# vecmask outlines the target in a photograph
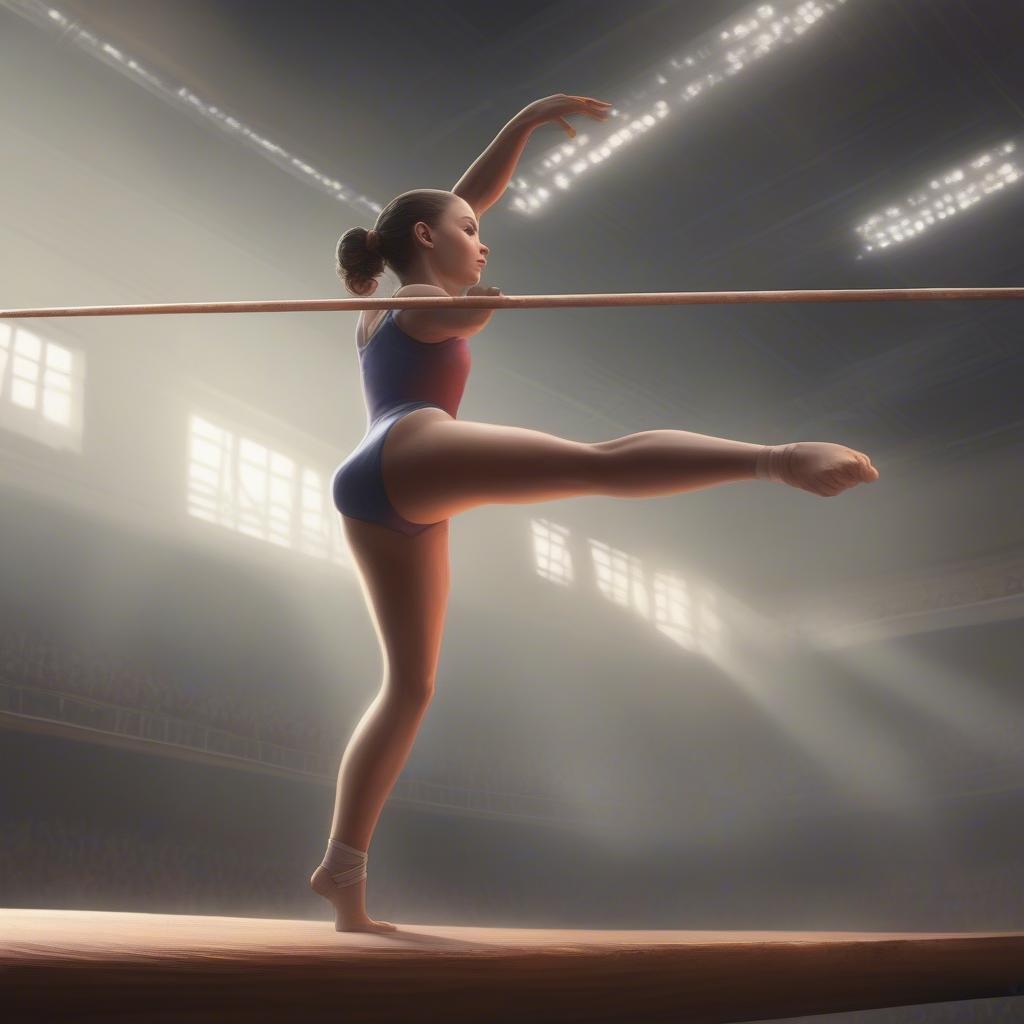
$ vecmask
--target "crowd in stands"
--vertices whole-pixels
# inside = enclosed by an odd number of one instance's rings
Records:
[[[330,714],[294,689],[280,694],[241,685],[230,678],[182,680],[101,647],[72,641],[25,613],[0,615],[0,683],[65,693],[119,707],[135,709],[212,728],[320,756],[326,774],[334,773],[353,723],[336,710]],[[516,793],[522,788],[518,780],[523,765],[518,759],[504,762],[496,749],[481,742],[474,749],[471,737],[463,737],[460,749],[431,767],[430,780],[445,786]]]
[[[304,706],[300,695],[293,690],[284,695],[264,692],[224,678],[210,680],[208,685],[200,685],[202,681],[188,680],[189,684],[107,651],[66,643],[42,624],[26,616],[5,615],[0,630],[0,683],[59,691],[101,702],[184,720],[298,750],[334,756],[340,745],[339,722],[330,721],[322,710]]]
[[[352,723],[343,716],[303,702],[302,694],[293,688],[280,694],[244,685],[230,678],[182,679],[132,658],[94,644],[73,640],[38,616],[7,610],[0,615],[0,683],[68,694],[114,706],[135,709],[318,755],[333,774]],[[494,794],[494,807],[545,815],[563,813],[546,791],[543,778],[531,776],[531,765],[543,765],[546,759],[528,749],[529,732],[521,733],[512,747],[501,747],[487,731],[462,730],[456,744],[436,743],[425,770],[412,769],[417,780],[444,787],[440,793],[425,792],[427,802],[468,800],[480,807],[479,793]],[[755,758],[741,744],[729,749],[729,766],[736,774],[736,787],[742,786],[744,779],[757,777],[762,793],[770,782],[781,807],[788,796],[798,795],[798,782],[782,774],[764,777]],[[641,747],[624,754],[630,770],[646,755]],[[652,777],[665,776],[664,767],[653,762],[648,766]],[[693,775],[696,779],[705,768],[696,764]]]
[[[4,906],[133,911],[159,913],[193,913],[216,914],[231,908],[237,913],[246,897],[264,916],[287,913],[288,885],[276,865],[260,860],[242,848],[217,849],[207,842],[179,837],[170,842],[135,831],[123,831],[72,821],[37,819],[5,823],[0,848],[0,889]]]
[[[159,836],[137,828],[104,826],[90,821],[45,817],[4,822],[0,835],[0,906],[300,918],[329,920],[330,910],[321,898],[309,890],[308,879],[324,852],[318,844],[300,862],[276,845],[277,859],[267,851],[256,851],[250,845],[218,843],[206,834],[193,838],[180,835]],[[492,890],[468,894],[457,873],[425,882],[429,870],[414,860],[390,859],[385,869],[377,858],[370,910],[386,917],[386,911],[433,916],[436,906],[445,906],[449,922],[485,923],[521,904],[527,893],[514,877],[496,880]]]

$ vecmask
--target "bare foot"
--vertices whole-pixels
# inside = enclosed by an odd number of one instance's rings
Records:
[[[867,455],[845,446],[833,443],[808,441],[772,447],[769,458],[769,477],[821,496],[834,496],[860,483],[874,482],[880,476]]]
[[[389,922],[376,920],[369,917],[362,908],[365,895],[365,878],[356,884],[338,887],[325,867],[320,864],[310,879],[310,887],[335,907],[335,931],[358,931],[384,933],[397,930],[397,926]]]
[[[397,926],[389,922],[377,920],[366,917],[358,920],[346,921],[339,914],[336,918],[335,927],[336,931],[364,931],[382,933],[397,930]]]

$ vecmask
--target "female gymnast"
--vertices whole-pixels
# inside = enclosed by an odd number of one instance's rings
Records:
[[[768,446],[671,429],[653,430],[589,444],[523,428],[457,420],[457,411],[470,368],[469,339],[488,325],[494,309],[409,309],[359,314],[356,340],[369,425],[361,441],[335,471],[331,489],[382,649],[385,679],[355,730],[341,760],[333,820],[326,855],[309,880],[313,890],[333,903],[337,931],[393,931],[396,925],[371,919],[364,908],[368,848],[382,807],[405,762],[433,693],[449,590],[449,518],[483,504],[543,502],[576,495],[659,496],[751,479],[775,480],[826,497],[879,477],[868,456],[836,443],[804,442]],[[531,132],[541,124],[558,122],[573,138],[575,131],[564,117],[580,113],[604,122],[611,104],[590,98],[560,94],[533,102],[511,120],[451,191],[420,189],[400,194],[383,209],[373,230],[350,228],[338,242],[337,271],[352,294],[370,295],[386,263],[402,283],[395,296],[501,294],[478,283],[490,251],[480,238],[480,216],[503,194]]]

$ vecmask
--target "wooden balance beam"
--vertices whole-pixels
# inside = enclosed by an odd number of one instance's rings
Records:
[[[418,924],[387,934],[335,932],[333,922],[67,910],[0,909],[0,1004],[6,1021],[247,1021],[496,1024],[530,1022],[642,1022],[732,1022],[1024,994],[1024,932],[987,933],[614,931],[485,928]]]

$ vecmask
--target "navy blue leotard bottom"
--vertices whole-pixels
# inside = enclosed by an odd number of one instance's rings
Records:
[[[416,409],[427,407],[441,408],[435,402],[413,401],[396,406],[372,421],[359,444],[335,470],[332,480],[332,491],[335,507],[346,516],[383,525],[410,536],[418,534],[437,523],[423,524],[411,522],[399,515],[392,505],[386,492],[381,467],[381,456],[386,437],[392,426],[408,413]]]

